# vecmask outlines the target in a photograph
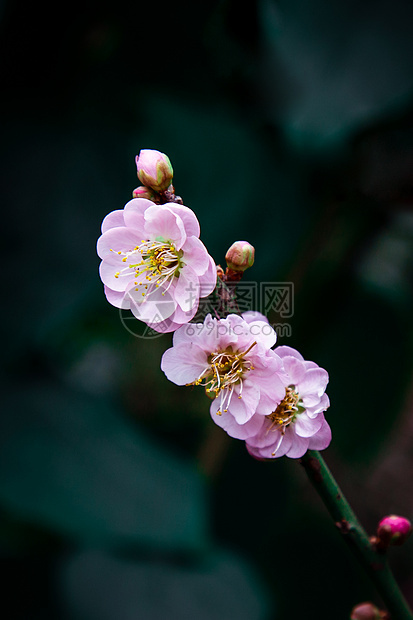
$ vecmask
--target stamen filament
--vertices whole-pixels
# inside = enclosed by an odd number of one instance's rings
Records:
[[[214,352],[209,357],[208,364],[192,385],[202,385],[208,393],[214,392],[216,398],[220,393],[220,406],[217,411],[217,415],[227,412],[234,392],[235,385],[239,385],[238,399],[242,397],[244,374],[254,369],[252,362],[244,358],[258,342],[253,342],[245,351],[233,352],[232,347],[228,347],[227,350]]]
[[[180,254],[171,242],[163,241],[152,241],[142,240],[142,243],[129,252],[110,250],[122,257],[121,261],[127,265],[115,273],[116,278],[131,276],[131,270],[134,270],[134,275],[136,290],[137,292],[140,286],[144,285],[146,291],[141,294],[146,298],[155,290],[168,284],[162,294],[166,293],[172,285],[174,281],[174,277],[178,275],[180,268],[182,267]]]
[[[266,432],[266,434],[275,430],[279,430],[281,434],[281,438],[285,434],[285,430],[294,420],[299,411],[299,404],[300,402],[298,393],[295,390],[295,386],[289,386],[285,388],[285,397],[278,405],[274,412],[267,416],[271,423]],[[278,449],[279,445],[274,451],[274,452]]]

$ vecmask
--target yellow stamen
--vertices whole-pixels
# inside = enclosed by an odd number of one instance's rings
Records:
[[[274,430],[280,430],[283,435],[285,434],[285,429],[292,423],[299,412],[300,402],[299,396],[295,389],[295,386],[289,386],[285,388],[285,396],[274,411],[270,415],[266,416],[271,422],[271,424],[267,432]]]

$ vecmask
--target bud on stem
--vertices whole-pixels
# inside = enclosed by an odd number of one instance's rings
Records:
[[[396,515],[388,515],[379,522],[377,530],[377,535],[374,539],[374,543],[379,550],[384,550],[391,545],[401,545],[408,539],[412,532],[412,526],[409,520],[404,517]]]
[[[156,196],[155,192],[149,188],[145,186],[140,186],[133,190],[133,198],[143,198],[151,200],[154,200]]]
[[[238,272],[243,272],[254,264],[255,250],[253,246],[246,241],[238,241],[233,243],[227,252],[225,257],[228,268],[233,271]]]
[[[136,159],[137,173],[138,177],[142,184],[156,192],[162,192],[168,189],[171,184],[173,176],[173,169],[170,161],[167,155],[156,150],[150,149],[142,149]]]
[[[351,613],[350,620],[386,620],[390,618],[387,612],[379,610],[376,606],[369,602],[364,602],[354,607]]]

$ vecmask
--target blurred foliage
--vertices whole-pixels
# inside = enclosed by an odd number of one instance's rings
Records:
[[[256,248],[256,262],[248,279],[295,283],[292,336],[278,341],[295,347],[329,371],[333,442],[325,457],[370,532],[385,511],[413,516],[411,485],[413,430],[412,352],[413,252],[413,72],[412,5],[408,2],[279,2],[264,0],[241,4],[229,0],[167,3],[109,2],[72,3],[67,11],[57,4],[8,0],[0,16],[2,142],[1,167],[5,219],[3,361],[0,479],[0,537],[2,562],[7,572],[5,607],[12,600],[15,618],[122,619],[163,617],[190,618],[346,618],[354,603],[377,597],[342,544],[296,462],[285,459],[268,465],[251,460],[241,442],[231,441],[211,423],[204,394],[169,384],[159,368],[160,357],[171,341],[170,336],[144,340],[141,326],[126,329],[117,310],[106,303],[98,275],[95,245],[102,217],[125,204],[137,184],[134,157],[142,147],[168,152],[174,166],[176,190],[199,216],[203,240],[218,263],[233,240],[247,238]],[[408,597],[413,600],[413,564],[408,548],[391,555],[395,572]],[[23,584],[27,597],[16,599],[14,590]],[[284,320],[274,312],[268,313],[275,324]]]

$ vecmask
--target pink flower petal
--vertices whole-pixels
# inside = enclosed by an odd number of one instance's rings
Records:
[[[272,349],[268,349],[259,342],[251,349],[250,359],[254,362],[253,363],[255,370],[258,375],[263,377],[264,380],[268,380],[270,384],[271,373],[276,373],[280,376],[286,377],[283,367],[281,358],[276,355]],[[250,343],[252,339],[246,342]]]
[[[320,397],[315,393],[310,394],[303,396],[301,400],[303,405],[306,409],[315,409],[319,406],[320,402]]]
[[[205,328],[201,335],[203,342],[203,346],[207,346],[211,351],[221,351],[226,350],[228,346],[232,346],[234,350],[238,350],[239,338],[239,333],[243,331],[244,322],[238,315],[229,315],[224,319],[213,319],[205,320],[204,323]],[[248,347],[241,346],[243,350]]]
[[[292,438],[292,434],[286,433],[283,437],[282,441],[279,445],[278,449],[274,449],[277,447],[273,445],[274,451],[273,455],[272,453],[272,458],[280,458],[281,456],[285,456],[289,451],[291,448],[293,439]]]
[[[176,303],[171,296],[164,296],[161,288],[155,289],[151,289],[150,294],[143,296],[141,290],[142,287],[138,287],[138,291],[134,288],[130,289],[128,296],[131,306],[131,310],[135,317],[142,321],[151,325],[162,322],[166,319],[172,316],[176,308]]]
[[[174,346],[180,343],[189,343],[194,341],[199,346],[205,350],[209,354],[218,351],[220,345],[219,338],[217,331],[217,320],[212,318],[211,315],[207,315],[203,323],[190,323],[187,325],[183,325],[174,335],[173,342]]]
[[[215,262],[210,256],[209,258],[209,264],[207,269],[203,275],[199,277],[200,285],[200,295],[202,298],[208,296],[216,288],[217,280],[217,270]]]
[[[267,323],[269,322],[267,318],[264,315],[257,311],[247,311],[241,314],[242,318],[248,323],[250,323],[254,321],[263,321]]]
[[[191,265],[187,264],[180,270],[173,293],[173,296],[177,304],[181,307],[184,312],[189,312],[198,304],[199,296],[199,282],[198,277]]]
[[[199,223],[193,211],[184,205],[180,205],[175,203],[168,203],[168,208],[174,213],[180,217],[184,224],[186,233],[188,237],[191,236],[200,237],[200,230]]]
[[[304,362],[303,362],[306,369],[314,368],[318,368],[319,366],[314,362],[305,360]]]
[[[245,424],[254,414],[259,401],[260,393],[259,388],[246,380],[243,383],[242,395],[240,395],[240,390],[238,384],[235,388],[228,408],[229,413],[233,416],[238,424]]]
[[[275,352],[281,357],[291,356],[303,361],[303,357],[302,356],[299,352],[292,348],[288,346],[282,345],[284,346],[280,346],[276,347]]]
[[[318,367],[316,368],[311,368],[307,370],[302,380],[297,383],[296,386],[301,397],[314,394],[320,397],[324,392],[328,382],[328,373],[323,369]]]
[[[203,350],[194,344],[185,345],[181,344],[168,349],[163,355],[161,362],[161,368],[169,380],[178,385],[184,385],[196,381],[208,365],[208,361],[207,356]]]
[[[283,390],[283,396],[285,391],[284,388],[285,387],[287,378],[284,371],[281,358],[280,359],[272,349],[266,350],[262,347],[256,346],[251,351],[251,359],[253,362],[255,375],[260,378],[260,383],[263,389],[270,391],[273,389],[273,377],[276,376],[277,378],[282,380]]]
[[[238,424],[233,415],[228,412],[223,412],[219,416],[216,412],[219,406],[215,399],[211,404],[210,413],[212,418],[215,423],[226,431],[231,437],[244,440],[252,435],[255,435],[261,428],[264,422],[263,416],[254,415],[244,424]]]
[[[100,265],[99,270],[100,277],[103,283],[107,286],[114,291],[125,291],[129,287],[130,283],[130,278],[126,278],[120,277],[116,275],[119,271],[116,265],[112,262],[108,260],[103,260]]]
[[[147,323],[148,327],[162,334],[171,333],[169,332],[174,332],[182,326],[182,323],[173,321],[175,313],[163,321],[155,323]]]
[[[195,304],[190,310],[186,311],[182,309],[179,305],[177,305],[173,315],[170,317],[180,326],[189,323],[196,313],[198,308],[198,299]]]
[[[294,429],[296,434],[301,437],[310,437],[314,435],[319,430],[321,426],[323,421],[320,415],[312,419],[305,412],[298,414],[294,422]]]
[[[285,394],[285,390],[282,385],[281,390],[272,390],[271,393],[266,392],[262,389],[260,384],[260,400],[255,411],[259,414],[264,416],[269,415],[274,412],[278,405],[281,401]]]
[[[183,253],[183,261],[190,265],[197,275],[200,276],[206,272],[209,266],[210,258],[204,245],[197,237],[192,236],[187,238],[182,248]]]
[[[322,450],[328,447],[331,441],[332,435],[331,430],[326,420],[323,418],[323,423],[319,430],[315,435],[310,438],[309,443],[309,449],[314,450]]]
[[[111,289],[105,285],[104,289],[107,300],[114,306],[120,309],[129,310],[130,306],[129,302],[125,298],[125,291],[115,291]]]
[[[307,415],[311,418],[315,417],[320,413],[327,410],[330,405],[329,397],[328,397],[326,393],[324,393],[317,404],[313,406],[310,406],[306,407],[306,411]]]
[[[97,246],[97,252],[100,258],[105,258],[112,253],[111,249],[115,252],[120,251],[132,251],[141,241],[134,231],[125,227],[115,227],[117,228],[112,228],[107,231],[98,239]]]
[[[248,442],[250,445],[259,448],[269,447],[273,450],[274,446],[280,441],[281,434],[279,428],[275,426],[273,426],[270,420],[264,416],[260,416],[258,413],[254,415],[261,417],[264,421],[262,426],[257,434],[253,436],[249,437]]]
[[[186,241],[186,235],[184,225],[180,217],[176,215],[166,206],[161,206],[155,205],[148,208],[145,212],[145,234],[152,240],[158,240],[172,243],[178,251]]]
[[[261,456],[259,449],[255,448],[251,446],[246,442],[245,445],[248,452],[250,456],[251,456],[255,459],[260,461],[264,461],[266,460],[265,457]]]
[[[273,374],[272,377],[265,380],[261,377],[256,379],[260,386],[260,401],[257,407],[257,412],[264,415],[269,415],[275,411],[278,405],[283,399],[285,396],[285,388],[283,382],[277,374]],[[255,373],[250,377],[255,379],[256,377]]]
[[[269,459],[278,458],[285,455],[290,448],[292,443],[291,436],[287,433],[283,436],[279,430],[271,430],[265,437],[266,443],[262,442],[261,445],[255,445],[257,442],[255,437],[251,438],[247,438],[246,442],[248,447],[251,446],[255,454],[258,454],[261,458],[265,458]],[[260,437],[264,439],[264,434],[261,429]]]
[[[142,240],[144,238],[145,222],[144,214],[147,209],[154,206],[153,202],[147,199],[141,198],[136,198],[129,201],[124,208],[124,215],[125,225],[137,231],[137,233]]]
[[[301,458],[305,454],[308,449],[309,443],[309,437],[301,437],[295,434],[291,427],[286,430],[291,437],[291,446],[287,453],[286,453],[289,458]]]
[[[252,340],[259,342],[263,344],[265,348],[271,348],[275,343],[277,339],[277,335],[274,329],[270,326],[268,322],[255,320],[248,323],[248,331],[250,336]]]
[[[139,155],[135,159],[138,172],[141,170],[144,170],[146,174],[156,180],[157,174],[157,167],[158,163],[162,161],[166,156],[162,153],[153,149],[141,149]]]
[[[173,346],[184,343],[189,343],[193,341],[195,333],[204,329],[204,323],[188,323],[190,324],[183,325],[174,332],[173,339]],[[197,346],[201,346],[199,342]]]
[[[103,234],[108,230],[115,227],[124,227],[125,225],[123,213],[123,210],[115,210],[107,215],[104,219],[102,223],[101,230]]]
[[[289,385],[297,385],[304,377],[306,370],[303,362],[296,357],[290,356],[282,356],[284,368],[289,378]]]

